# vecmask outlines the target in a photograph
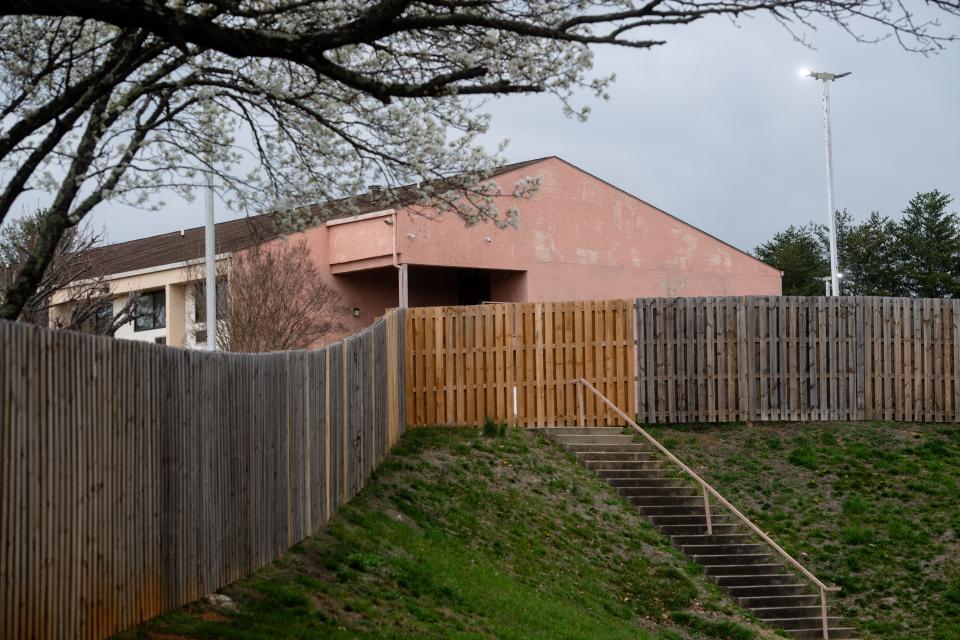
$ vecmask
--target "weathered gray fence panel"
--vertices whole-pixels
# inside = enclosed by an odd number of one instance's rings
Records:
[[[651,423],[755,421],[900,420],[939,422],[960,420],[960,302],[943,299],[873,298],[860,297],[808,298],[788,297],[662,298],[637,300],[638,353],[637,406],[642,408],[641,420]]]
[[[358,492],[405,428],[403,313],[394,311],[362,333],[320,350],[270,354],[211,354],[49,330],[0,321],[0,638],[101,638],[207,594],[257,569],[324,525],[338,507]]]

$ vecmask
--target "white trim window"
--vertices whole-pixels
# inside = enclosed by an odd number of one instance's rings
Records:
[[[166,309],[165,290],[160,290],[143,293],[138,296],[136,303],[136,317],[134,321],[134,332],[166,328]]]

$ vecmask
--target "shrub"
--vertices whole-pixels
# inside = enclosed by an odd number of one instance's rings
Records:
[[[482,432],[485,437],[503,437],[506,435],[508,426],[505,422],[498,422],[491,417],[487,416],[484,421]]]
[[[808,444],[804,444],[793,449],[788,456],[788,461],[798,466],[806,468],[810,470],[816,470],[817,466],[816,455],[814,448]]]

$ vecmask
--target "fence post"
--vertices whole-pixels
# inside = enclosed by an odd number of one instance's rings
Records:
[[[829,640],[828,616],[826,598],[826,593],[825,589],[821,587],[820,590],[821,615],[822,621],[822,634],[823,640]]]
[[[709,498],[709,494],[706,487],[704,485],[703,490],[703,496],[705,512],[706,525],[707,531],[707,535],[712,536],[713,532],[711,510]]]
[[[576,388],[577,395],[576,399],[577,403],[578,421],[578,426],[582,428],[585,427],[584,402],[583,393],[583,389],[580,379],[574,381]]]

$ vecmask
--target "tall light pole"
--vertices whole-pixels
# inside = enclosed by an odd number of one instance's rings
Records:
[[[217,351],[217,320],[216,269],[215,256],[216,252],[214,202],[214,151],[212,139],[207,138],[204,151],[207,164],[205,175],[206,188],[205,193],[205,277],[206,283],[205,290],[206,298],[205,302],[207,343],[207,351]],[[213,127],[215,105],[212,99],[212,95],[208,90],[204,104],[205,114],[204,120],[209,134]]]
[[[214,195],[214,177],[211,169],[206,174],[205,213],[205,233],[206,311],[207,347],[208,351],[216,351],[217,317],[216,301],[217,303],[216,288],[215,240]]]
[[[837,243],[835,210],[833,190],[832,135],[829,96],[829,83],[849,75],[851,72],[838,73],[816,72],[805,68],[800,70],[801,77],[809,77],[822,81],[822,102],[824,118],[827,189],[828,211],[828,231],[829,239],[831,292],[833,296],[839,296],[839,273]]]

